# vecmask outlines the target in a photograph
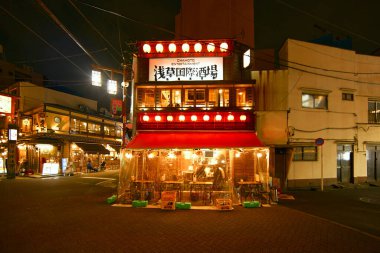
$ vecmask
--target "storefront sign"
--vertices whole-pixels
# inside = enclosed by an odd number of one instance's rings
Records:
[[[44,163],[43,166],[43,170],[42,175],[53,175],[58,174],[59,170],[59,164],[57,163]]]
[[[9,115],[12,111],[12,98],[8,96],[6,96],[0,95],[0,113],[9,113]]]
[[[155,58],[149,60],[149,81],[196,81],[219,80],[223,80],[223,57],[199,57],[197,58]]]
[[[113,115],[121,115],[122,113],[122,102],[123,104],[122,100],[118,99],[111,99],[111,111]]]

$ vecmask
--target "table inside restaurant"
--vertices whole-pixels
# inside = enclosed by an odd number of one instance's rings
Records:
[[[131,190],[130,188],[131,195],[131,199],[134,200],[150,200],[154,198],[154,181],[152,180],[133,180],[135,181],[131,181],[131,186],[130,184]]]
[[[239,181],[238,184],[240,188],[240,198],[241,204],[243,201],[260,199],[260,195],[262,190],[262,184],[261,182],[253,181]]]
[[[194,181],[189,183],[190,185],[190,194],[192,202],[201,199],[203,204],[207,204],[211,203],[212,191],[213,186],[213,182],[207,181],[198,181],[194,182]]]
[[[161,181],[160,186],[160,194],[164,191],[176,191],[177,193],[176,199],[179,201],[183,200],[182,199],[182,194],[183,186],[184,182],[182,181]]]

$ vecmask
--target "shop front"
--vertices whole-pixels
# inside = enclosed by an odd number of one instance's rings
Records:
[[[119,197],[120,201],[125,203],[135,200],[144,200],[152,204],[160,203],[163,191],[172,191],[176,192],[176,201],[183,202],[189,202],[193,206],[215,206],[218,199],[229,199],[236,205],[246,201],[263,201],[263,193],[269,192],[269,185],[270,181],[268,168],[269,154],[268,148],[264,147],[254,132],[246,131],[139,131],[135,137],[128,145],[122,156],[122,168],[120,172]]]

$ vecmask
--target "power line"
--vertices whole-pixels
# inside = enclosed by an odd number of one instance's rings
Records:
[[[33,34],[47,45],[64,58],[68,61],[80,71],[87,76],[89,76],[89,74],[76,64],[67,57],[56,48],[43,38],[37,33],[32,29],[29,27],[19,19],[6,9],[2,6],[0,6],[0,9],[11,17],[15,20],[25,28]]]

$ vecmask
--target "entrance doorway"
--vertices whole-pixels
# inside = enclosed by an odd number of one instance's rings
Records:
[[[380,145],[368,145],[366,154],[367,158],[367,181],[369,182],[380,181]]]
[[[351,144],[338,144],[337,147],[337,181],[341,183],[354,183],[353,172],[353,145]]]
[[[280,185],[281,189],[286,189],[287,171],[287,149],[285,148],[276,148],[275,151],[275,173],[274,177],[275,177],[280,179]]]

